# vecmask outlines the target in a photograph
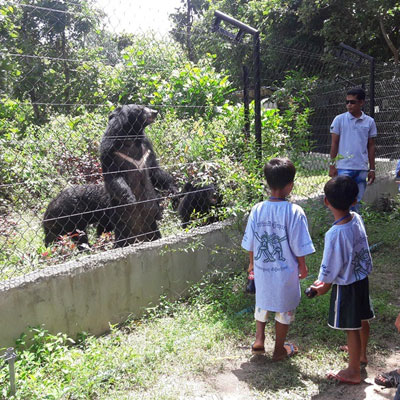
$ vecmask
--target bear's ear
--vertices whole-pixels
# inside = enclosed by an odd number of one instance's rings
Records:
[[[109,121],[116,116],[121,112],[122,108],[123,107],[119,106],[112,112],[111,112],[108,118]]]
[[[194,190],[195,189],[193,185],[192,186],[191,182],[187,182],[186,184],[185,182],[184,188],[183,186],[182,192],[190,192]]]

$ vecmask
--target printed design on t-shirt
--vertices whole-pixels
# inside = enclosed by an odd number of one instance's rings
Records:
[[[256,260],[260,259],[262,256],[266,258],[262,262],[272,262],[276,261],[275,255],[277,255],[279,261],[283,261],[287,260],[283,256],[283,252],[281,242],[287,240],[287,236],[279,237],[275,232],[270,235],[265,231],[260,237],[257,232],[254,232],[256,239],[260,242],[255,259]]]
[[[371,261],[370,257],[369,252],[368,250],[364,248],[360,252],[356,253],[353,259],[352,264],[353,269],[355,277],[357,281],[363,279],[368,275],[368,271],[370,270]]]

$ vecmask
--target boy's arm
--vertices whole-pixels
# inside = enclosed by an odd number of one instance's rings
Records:
[[[400,313],[399,313],[395,322],[395,325],[399,333],[400,333]]]
[[[305,256],[301,256],[303,257],[296,257],[298,262],[298,265],[299,279],[303,279],[307,277],[308,273],[308,270],[305,261]]]
[[[315,290],[317,292],[317,296],[322,295],[328,292],[330,289],[332,285],[332,283],[326,283],[319,280],[316,280],[311,286],[311,288]]]
[[[251,272],[254,268],[254,252],[250,251],[249,252],[249,263],[248,272]]]

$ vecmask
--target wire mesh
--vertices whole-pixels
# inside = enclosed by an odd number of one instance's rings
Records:
[[[146,12],[147,28],[143,29],[143,16],[136,1],[103,2],[43,0],[4,1],[1,6],[0,37],[0,125],[0,281],[20,276],[37,269],[102,250],[153,240],[245,212],[263,196],[264,186],[254,144],[254,123],[250,126],[251,137],[246,136],[243,106],[243,66],[249,70],[249,99],[254,99],[253,39],[246,34],[240,43],[226,40],[195,19],[188,31],[175,19],[175,27],[167,26],[166,11],[162,11],[163,21],[155,18],[156,10]],[[277,154],[291,156],[299,170],[293,198],[306,198],[320,194],[327,179],[327,166],[330,143],[329,127],[335,115],[345,111],[344,102],[346,88],[362,84],[369,93],[369,66],[358,60],[325,53],[313,47],[288,47],[262,39],[262,132],[264,160]],[[376,69],[375,114],[378,129],[377,154],[384,166],[381,172],[392,172],[392,161],[399,158],[399,73],[397,68],[379,65]],[[254,113],[250,109],[250,120],[254,121]]]

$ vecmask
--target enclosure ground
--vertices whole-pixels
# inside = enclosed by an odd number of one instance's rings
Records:
[[[256,356],[250,357],[250,348],[245,348],[238,360],[227,359],[222,371],[214,376],[209,376],[202,379],[185,379],[173,382],[173,386],[180,386],[185,393],[181,398],[192,400],[223,400],[266,399],[281,399],[282,397],[276,397],[272,394],[262,393],[263,389],[268,391],[268,379],[272,370],[277,368],[269,356]],[[360,385],[347,385],[324,382],[321,376],[320,383],[314,394],[306,398],[313,400],[332,400],[336,399],[351,400],[382,400],[393,399],[395,392],[394,388],[384,388],[374,383],[374,377],[379,373],[395,369],[400,365],[400,348],[396,347],[398,352],[394,351],[388,356],[376,356],[371,358],[368,366],[362,376],[363,380]],[[272,353],[273,344],[271,342],[266,350]],[[305,399],[305,397],[292,395],[291,399]],[[282,365],[292,364],[292,360],[285,360]]]

